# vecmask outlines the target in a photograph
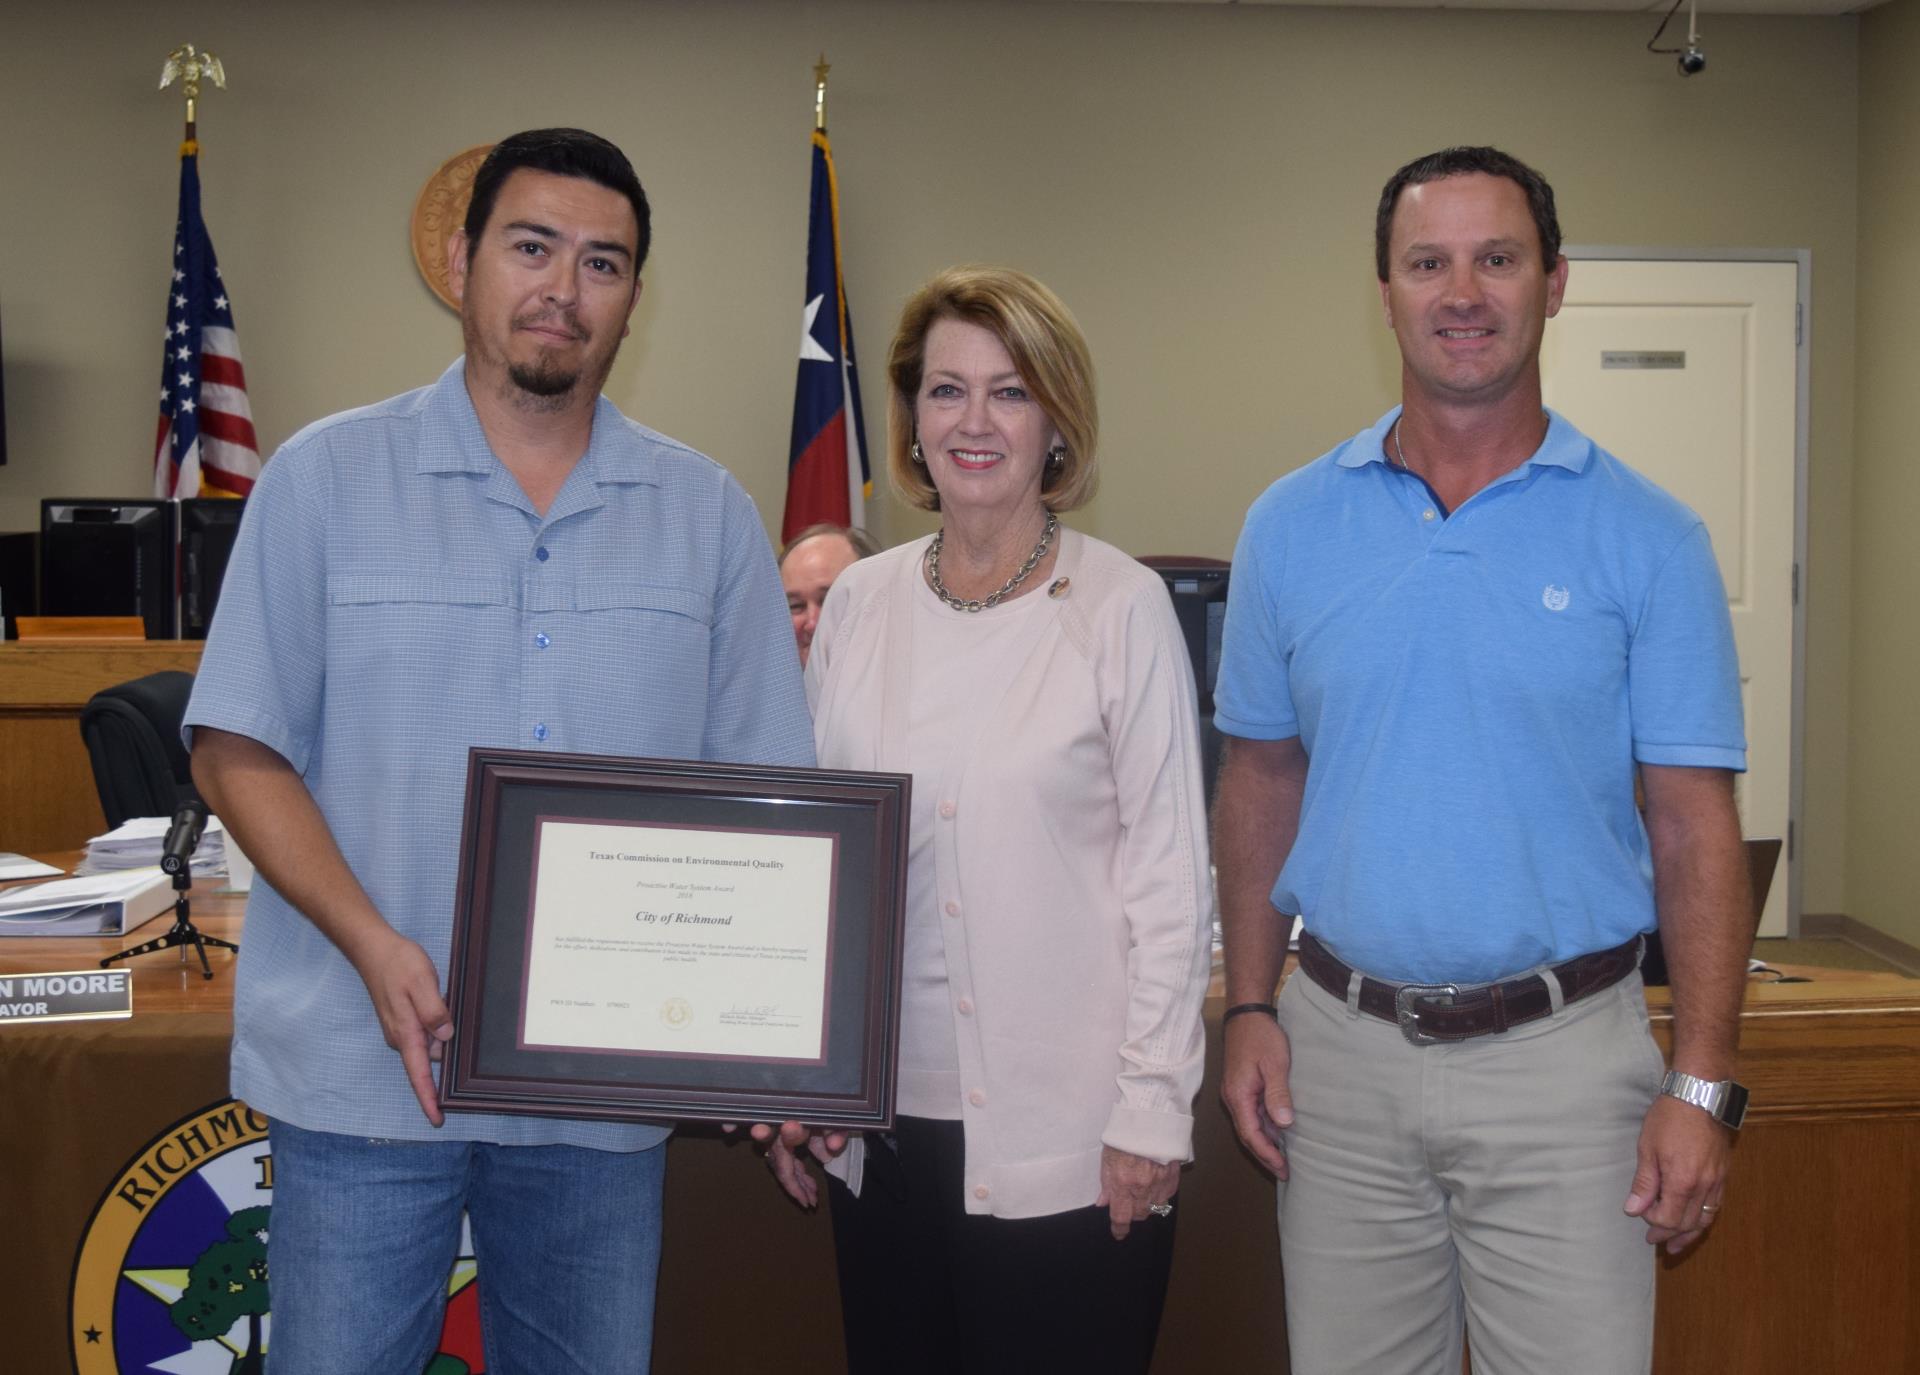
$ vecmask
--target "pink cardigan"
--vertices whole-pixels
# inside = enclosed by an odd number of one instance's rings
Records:
[[[1029,654],[997,699],[980,702],[977,740],[942,774],[914,778],[935,797],[934,860],[961,1073],[967,1211],[1016,1219],[1092,1205],[1098,1195],[1101,1144],[1162,1162],[1191,1159],[1192,1100],[1202,1078],[1202,1009],[1210,963],[1211,900],[1193,675],[1167,594],[1155,573],[1106,543],[1063,529],[1052,583],[1065,589],[1040,607]],[[823,609],[806,672],[821,766],[904,771],[913,625],[909,599],[928,542],[925,538],[853,565],[834,586]],[[834,1171],[858,1190],[865,1142],[855,1141]]]

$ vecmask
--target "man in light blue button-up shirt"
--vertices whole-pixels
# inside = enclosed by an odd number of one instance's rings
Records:
[[[439,1114],[430,1063],[451,1031],[444,990],[469,746],[812,765],[812,735],[772,552],[750,498],[718,464],[624,417],[599,394],[637,299],[650,230],[646,196],[617,148],[581,131],[546,130],[503,141],[476,176],[473,209],[449,251],[467,351],[433,386],[308,426],[273,457],[251,498],[187,716],[197,784],[258,867],[236,987],[233,1090],[272,1119],[276,1180],[270,1248],[275,1373],[419,1370],[433,1349],[464,1204],[480,1258],[490,1368],[594,1373],[647,1368],[665,1128],[536,1117]]]

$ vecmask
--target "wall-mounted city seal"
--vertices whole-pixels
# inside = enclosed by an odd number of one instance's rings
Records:
[[[413,209],[410,224],[410,241],[415,262],[425,282],[441,301],[457,311],[459,306],[451,292],[447,253],[448,241],[463,222],[471,197],[474,175],[493,145],[479,145],[449,158],[426,180]]]

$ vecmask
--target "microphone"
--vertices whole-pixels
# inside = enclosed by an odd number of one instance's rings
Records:
[[[205,803],[196,799],[182,804],[174,816],[165,839],[160,866],[165,873],[176,877],[187,873],[191,857],[200,840],[208,815]]]

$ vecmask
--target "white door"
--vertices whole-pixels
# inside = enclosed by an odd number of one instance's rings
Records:
[[[1691,507],[1707,524],[1725,582],[1739,651],[1750,769],[1737,785],[1747,837],[1787,837],[1794,747],[1792,723],[1798,266],[1795,262],[1689,261],[1574,258],[1562,312],[1548,326],[1542,352],[1545,399],[1599,443]],[[1787,934],[1792,859],[1784,853],[1759,930],[1763,936]]]

